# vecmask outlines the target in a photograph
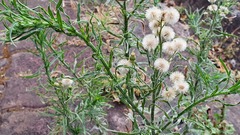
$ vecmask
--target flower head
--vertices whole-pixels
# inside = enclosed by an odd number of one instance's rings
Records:
[[[142,44],[144,49],[149,51],[154,50],[155,50],[155,49],[157,46],[159,42],[158,36],[157,38],[156,36],[152,34],[150,34],[146,35],[143,39]]]
[[[154,67],[158,70],[162,72],[167,72],[169,70],[170,64],[168,61],[162,58],[158,58],[154,63]]]
[[[162,12],[159,8],[155,7],[153,7],[146,10],[146,12],[145,17],[146,15],[146,17],[149,21],[158,20],[160,21],[162,17]]]
[[[164,26],[161,31],[161,36],[165,41],[169,41],[173,39],[175,37],[175,33],[173,29],[172,28],[168,26]]]
[[[166,42],[164,42],[162,46],[164,46],[162,48],[163,50],[162,51],[167,54],[169,55],[173,55],[175,53],[176,49],[176,48],[173,44],[172,42],[168,41]]]
[[[181,82],[177,82],[174,84],[174,88],[180,93],[186,93],[189,89],[189,84],[185,81],[179,81]]]
[[[176,21],[177,23],[180,17],[180,16],[179,12],[175,9],[176,8],[170,7],[165,9],[163,15],[164,13],[164,18],[163,19],[167,24],[171,24],[171,25],[176,23]]]
[[[130,61],[126,59],[122,59],[118,62],[117,66],[128,66],[128,67],[132,65]],[[121,75],[127,74],[129,70],[130,69],[128,69],[124,67],[119,67],[118,70]]]
[[[162,94],[162,97],[166,100],[171,101],[176,97],[176,93],[174,89],[172,88],[168,88],[167,92],[166,90],[163,90],[161,96]]]
[[[173,43],[174,47],[175,45],[176,51],[180,51],[180,52],[184,51],[187,47],[187,42],[182,38],[175,38],[173,41]]]
[[[62,86],[67,87],[71,87],[73,85],[74,81],[71,79],[67,78],[63,78],[61,81]]]
[[[184,74],[178,71],[176,71],[172,73],[171,72],[170,79],[173,83],[180,82],[184,81],[185,77],[186,76],[182,75]]]
[[[210,5],[206,8],[210,11],[217,11],[218,10],[218,6],[215,4],[211,4],[213,5]]]

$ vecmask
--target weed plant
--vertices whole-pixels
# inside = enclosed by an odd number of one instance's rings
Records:
[[[205,11],[186,12],[188,18],[187,22],[194,32],[194,37],[179,37],[172,27],[179,21],[180,15],[177,9],[160,4],[158,0],[151,1],[145,0],[119,0],[111,1],[112,6],[119,9],[120,13],[117,24],[119,31],[111,29],[110,23],[102,18],[98,18],[94,13],[87,13],[90,20],[82,20],[81,8],[85,5],[77,4],[77,20],[71,20],[62,7],[63,1],[51,1],[46,9],[40,6],[31,8],[17,0],[1,1],[0,17],[5,27],[5,36],[1,38],[3,45],[8,42],[13,43],[24,40],[31,39],[35,45],[38,55],[42,59],[43,65],[35,75],[41,80],[47,77],[48,82],[40,85],[46,92],[40,96],[51,105],[49,114],[55,118],[55,124],[51,128],[53,134],[93,134],[94,128],[101,134],[106,134],[110,132],[118,134],[142,134],[146,135],[169,134],[233,134],[233,127],[225,119],[224,109],[230,105],[219,99],[227,95],[240,93],[240,81],[234,82],[231,72],[220,58],[219,63],[224,72],[220,72],[208,57],[215,40],[231,35],[224,32],[221,26],[221,21],[228,13],[228,8],[235,2],[227,0],[210,0],[212,4]],[[67,43],[55,44],[55,32],[78,38],[92,51],[92,61],[94,66],[92,70],[78,66],[85,62],[79,59],[83,52],[74,55],[74,62],[70,63],[66,61],[64,47]],[[132,121],[133,129],[129,133],[108,129],[104,108],[109,107],[107,103],[113,99],[117,102],[124,103],[132,112],[125,115]],[[205,106],[208,102],[217,102],[223,105],[222,113],[213,118],[209,118],[209,108]],[[143,27],[149,27],[151,32],[141,37],[133,32],[139,25],[134,25],[135,20],[149,22]],[[109,53],[104,53],[103,47],[108,43],[103,39],[105,33],[114,37]],[[67,72],[58,71],[56,65],[63,67]],[[176,60],[184,61],[188,65],[177,64]],[[182,52],[187,52],[191,55],[187,58]]]

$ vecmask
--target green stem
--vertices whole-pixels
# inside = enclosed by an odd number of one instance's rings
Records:
[[[210,48],[211,50],[212,46],[213,45],[209,46],[211,43],[209,45],[209,39],[213,39],[213,36],[211,35],[214,35],[213,29],[217,26],[215,26],[216,24],[216,19],[217,13],[214,13],[213,17],[212,18],[211,24],[208,32],[205,37],[204,37],[202,42],[200,42],[200,50],[198,56],[198,60],[200,63],[205,59],[207,59],[209,50]]]
[[[37,50],[40,52],[41,56],[44,66],[47,77],[50,83],[53,84],[53,81],[50,74],[49,67],[50,66],[49,63],[50,63],[47,58],[46,54],[44,50],[45,50],[44,43],[41,39],[42,38],[38,38],[42,35],[38,34],[36,38],[39,40],[35,40],[35,45]]]
[[[152,79],[152,86],[153,90],[152,95],[152,101],[151,116],[151,124],[154,125],[155,114],[155,110],[156,98],[156,92],[158,88],[157,86],[158,82],[157,83],[159,71],[155,70],[154,69],[154,73]],[[152,129],[152,135],[155,135],[155,129]]]
[[[174,118],[173,122],[174,122],[184,114],[194,107],[200,103],[201,103],[210,98],[215,97],[221,95],[225,95],[229,93],[230,92],[219,92],[219,93],[208,95],[210,96],[205,96],[205,97],[193,103],[181,112],[178,114],[176,118]],[[172,122],[170,120],[168,123],[164,125],[161,129],[161,131],[165,130]]]
[[[123,16],[124,20],[124,26],[123,31],[124,39],[125,51],[125,55],[127,58],[131,55],[129,54],[130,52],[129,51],[130,47],[128,41],[129,36],[128,31],[128,23],[130,22],[128,22],[130,18],[128,16],[126,4],[126,1],[124,1],[123,4],[123,8],[121,9],[122,11]]]
[[[129,35],[128,30],[128,26],[129,22],[128,22],[131,16],[132,15],[128,15],[127,9],[127,5],[125,0],[124,1],[122,5],[118,0],[115,0],[121,8],[121,11],[123,16],[124,22],[123,21],[124,25],[124,26],[122,30],[124,39],[125,52],[125,56],[128,58],[130,56],[130,52],[129,51],[130,47],[128,41]]]
[[[156,90],[153,90],[152,97],[152,102],[151,115],[151,124],[154,125],[155,109],[155,107],[156,99],[155,101],[156,97]],[[155,129],[152,129],[152,135],[155,135]]]
[[[150,126],[150,122],[148,120],[143,114],[137,107],[138,106],[135,106],[133,102],[131,101],[133,100],[130,100],[124,91],[121,86],[118,85],[117,87],[121,93],[121,95],[122,93],[124,97],[131,106],[133,109],[134,110],[141,116],[148,126],[149,124]]]
[[[141,6],[144,1],[145,0],[141,0],[135,7],[133,11],[132,10],[130,17],[129,15],[128,20],[136,11],[140,6],[140,4]]]

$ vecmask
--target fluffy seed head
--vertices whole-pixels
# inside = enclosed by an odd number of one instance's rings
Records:
[[[174,47],[175,45],[176,51],[180,51],[180,52],[184,51],[187,47],[187,42],[182,38],[175,38],[173,41],[173,43]]]
[[[176,82],[174,85],[175,90],[176,90],[180,93],[186,93],[189,89],[189,84],[185,81],[179,81],[181,82]]]
[[[167,72],[169,70],[170,64],[168,61],[162,58],[158,58],[154,63],[154,65],[155,69],[159,70],[161,72]]]
[[[180,16],[179,12],[174,8],[172,7],[168,7],[170,8],[166,8],[164,11],[164,14],[163,21],[164,19],[165,23],[170,24],[172,24],[170,25],[177,23],[175,22],[179,22],[178,21],[180,17]]]
[[[160,21],[162,17],[162,12],[159,8],[155,7],[151,7],[153,8],[150,8],[146,10],[146,14],[145,15],[148,20],[148,21],[159,20]]]
[[[215,0],[207,0],[211,3],[215,3],[217,1]]]
[[[160,27],[161,25],[159,21],[154,20],[150,22],[149,23],[149,28],[153,31],[151,32],[155,35],[159,35],[158,34],[160,30]]]
[[[217,11],[218,10],[218,6],[215,4],[211,4],[213,5],[210,5],[206,8],[210,11]]]
[[[184,74],[178,71],[176,71],[172,73],[171,72],[170,79],[173,83],[180,82],[184,81],[185,77],[186,76],[182,75]]]
[[[161,37],[166,41],[170,41],[171,40],[175,37],[175,33],[173,29],[172,28],[168,26],[164,26],[162,29],[161,33]]]
[[[159,42],[158,36],[157,38],[154,34],[149,34],[147,35],[143,38],[142,44],[144,49],[149,51],[154,50],[155,50],[155,49],[157,46]]]
[[[67,87],[71,87],[73,85],[74,81],[71,79],[67,78],[63,78],[61,81],[62,86]]]
[[[127,67],[131,66],[131,62],[129,60],[125,59],[121,59],[118,63],[117,66],[129,66]],[[127,74],[129,70],[128,68],[123,67],[119,67],[118,70],[121,75]]]
[[[163,51],[162,49],[162,51],[167,54],[169,55],[173,55],[175,53],[176,49],[176,48],[173,43],[174,42],[168,41],[166,42],[164,42],[162,46]]]
[[[164,90],[163,89],[161,96],[162,94],[162,97],[166,100],[171,101],[176,97],[176,93],[174,89],[172,88],[168,88],[168,91]]]

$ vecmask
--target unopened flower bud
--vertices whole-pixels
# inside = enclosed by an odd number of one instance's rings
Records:
[[[61,82],[62,86],[67,87],[71,87],[73,85],[74,81],[71,79],[67,78],[63,78]]]

